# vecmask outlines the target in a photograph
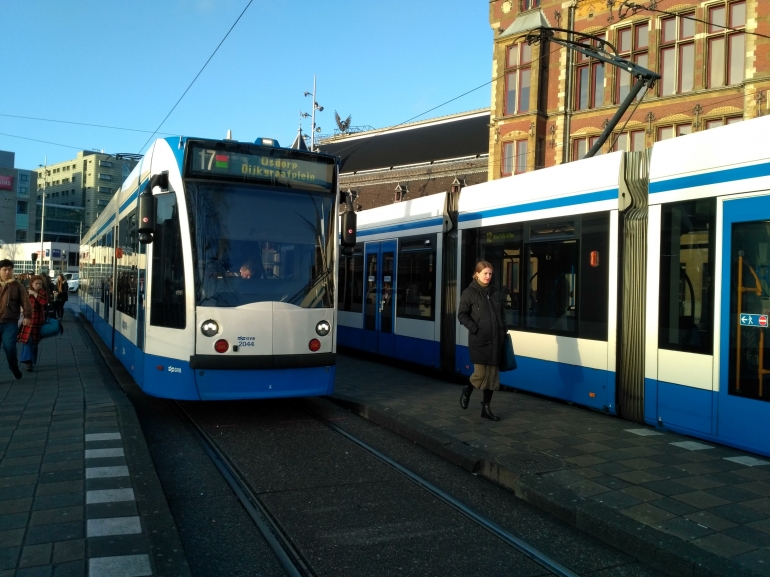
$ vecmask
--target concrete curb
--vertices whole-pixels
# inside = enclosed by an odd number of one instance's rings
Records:
[[[531,504],[570,525],[638,559],[645,564],[673,577],[757,577],[756,573],[676,537],[642,524],[598,502],[587,500],[543,477],[532,474],[523,475],[502,467],[489,455],[465,444],[418,420],[383,406],[366,404],[344,395],[336,394],[329,400],[417,444],[469,472],[477,474],[513,492],[516,497]]]
[[[124,445],[139,513],[146,527],[151,547],[152,561],[157,576],[176,577],[193,577],[178,531],[152,460],[140,423],[132,403],[127,396],[125,390],[127,384],[135,386],[130,375],[98,336],[91,325],[82,321],[82,314],[75,314],[76,319],[92,340],[111,375],[117,383],[106,382],[118,409],[118,416],[124,441]]]

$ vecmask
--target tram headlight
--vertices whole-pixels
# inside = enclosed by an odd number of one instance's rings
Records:
[[[217,323],[213,320],[206,320],[201,325],[201,331],[204,336],[208,337],[212,337],[219,333],[219,327]]]
[[[322,337],[326,336],[330,333],[331,327],[330,322],[323,320],[318,322],[315,329],[317,334]]]

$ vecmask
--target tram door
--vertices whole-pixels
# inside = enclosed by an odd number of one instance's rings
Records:
[[[363,348],[368,351],[385,355],[393,355],[395,351],[394,329],[395,309],[395,280],[397,240],[384,241],[365,244],[364,258],[365,268],[364,331],[364,337]]]
[[[770,436],[770,311],[770,196],[724,201],[721,314],[719,335],[720,365],[720,377],[718,419],[718,435],[749,447],[767,446],[767,440]]]

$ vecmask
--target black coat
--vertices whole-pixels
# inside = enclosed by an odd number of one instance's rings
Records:
[[[500,295],[493,286],[483,287],[474,279],[462,294],[458,309],[458,318],[461,324],[469,330],[469,343],[470,359],[472,363],[493,366],[499,366],[505,340],[506,326]]]

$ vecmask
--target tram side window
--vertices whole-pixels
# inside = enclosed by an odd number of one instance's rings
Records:
[[[339,272],[338,305],[340,311],[361,313],[363,309],[363,250],[361,246],[355,246],[353,257],[340,255],[339,266]]]
[[[609,213],[602,213],[595,215],[587,215],[582,218],[580,242],[580,278],[578,294],[578,307],[579,319],[578,334],[579,338],[606,341],[608,336],[609,261]]]
[[[186,326],[186,313],[184,271],[179,213],[175,193],[156,195],[156,224],[154,238],[152,245],[152,256],[153,262],[150,324],[154,326],[182,329]]]
[[[119,224],[117,250],[117,272],[116,295],[116,307],[118,311],[134,319],[137,317],[138,288],[138,259],[141,246],[138,241],[137,224],[137,210],[135,209],[122,219]]]
[[[436,236],[427,237],[400,239],[399,244],[398,266],[396,282],[396,313],[398,317],[422,320],[435,320],[435,284],[436,272],[435,268],[436,256],[435,248]]]
[[[713,272],[714,238],[716,207],[715,198],[663,205],[662,212],[659,329],[659,348],[706,354],[712,354],[713,344],[713,297],[714,291]]]
[[[512,329],[521,328],[521,271],[522,225],[505,225],[501,227],[496,227],[482,230],[479,239],[480,248],[478,258],[472,261],[473,267],[467,267],[471,274],[467,277],[470,281],[477,260],[486,260],[493,265],[494,271],[492,283],[501,294],[507,328]],[[463,277],[463,289],[467,286]]]
[[[577,314],[578,280],[579,266],[578,235],[575,229],[575,220],[565,222],[537,224],[529,227],[529,242],[525,248],[527,271],[525,314],[525,326],[538,332],[572,335],[577,336],[578,318]]]

